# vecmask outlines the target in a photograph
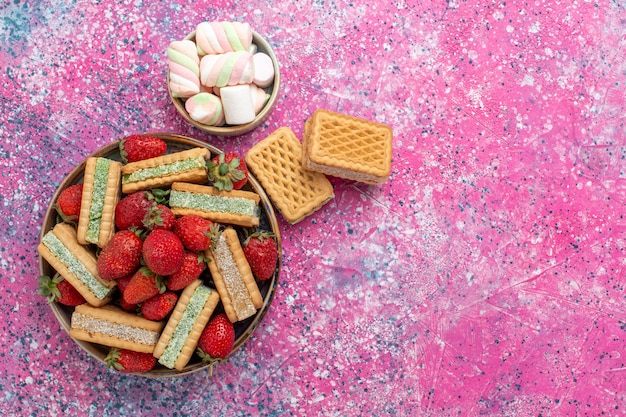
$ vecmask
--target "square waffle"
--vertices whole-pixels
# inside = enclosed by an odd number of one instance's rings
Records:
[[[392,129],[386,125],[318,108],[306,123],[303,139],[303,154],[302,158],[305,169],[343,178],[371,184],[378,184],[386,182],[390,174],[392,153]]]
[[[245,156],[246,163],[260,182],[274,204],[278,210],[289,223],[295,224],[318,209],[328,201],[334,197],[333,187],[323,173],[308,171],[302,167],[302,145],[290,128],[286,127],[281,127],[250,149]]]

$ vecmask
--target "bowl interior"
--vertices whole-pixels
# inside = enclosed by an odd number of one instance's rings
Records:
[[[253,42],[257,47],[257,51],[266,53],[271,59],[274,66],[274,80],[272,84],[264,90],[269,91],[270,97],[262,110],[258,113],[253,121],[247,124],[237,125],[211,126],[200,123],[190,117],[185,108],[185,101],[184,99],[173,96],[169,85],[170,84],[169,69],[167,73],[167,83],[169,96],[174,106],[184,119],[191,124],[199,129],[217,136],[239,136],[249,132],[259,126],[269,115],[276,103],[280,87],[280,72],[277,58],[270,44],[260,35],[253,30]],[[195,31],[184,38],[187,40],[195,40]]]
[[[264,303],[255,315],[245,320],[234,324],[235,332],[235,342],[231,354],[240,348],[255,331],[263,319],[272,301],[278,282],[282,257],[282,249],[280,237],[280,232],[274,211],[268,198],[263,189],[254,177],[250,175],[249,180],[244,189],[256,192],[260,197],[260,229],[271,231],[276,237],[279,258],[276,270],[272,278],[266,281],[257,281]],[[47,210],[41,230],[40,239],[58,222],[55,205],[61,191],[71,185],[83,182],[84,162],[73,170],[62,182],[56,191]],[[203,147],[209,149],[212,156],[223,153],[220,149],[199,140],[183,136],[166,133],[150,133],[150,135],[159,137],[166,141],[168,148],[168,153],[176,152],[196,147]],[[207,364],[202,362],[195,354],[185,368],[180,371],[163,367],[158,364],[156,368],[149,372],[137,374],[149,377],[171,377],[184,375],[207,368]],[[52,302],[51,307],[62,328],[69,334],[73,308]],[[106,366],[104,360],[110,348],[79,340],[73,339],[82,349]],[[121,161],[119,150],[119,140],[89,155],[96,157],[105,157],[116,160]],[[42,275],[53,276],[54,270],[40,255],[39,259],[40,271]],[[210,275],[207,270],[202,277],[206,284],[210,279]],[[223,311],[220,303],[213,314],[217,314]]]

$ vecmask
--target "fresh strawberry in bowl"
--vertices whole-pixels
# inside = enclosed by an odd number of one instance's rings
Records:
[[[151,371],[156,364],[156,358],[150,353],[137,352],[126,349],[112,348],[107,355],[104,360],[108,367],[112,368],[118,371],[129,373],[143,373]]]
[[[141,261],[143,241],[136,233],[130,230],[121,230],[116,233],[102,250],[99,255],[97,261],[98,272],[100,277],[106,280],[114,280],[128,275],[133,273],[140,267]]]
[[[158,321],[162,320],[168,316],[174,308],[178,300],[178,295],[172,291],[166,291],[156,295],[144,301],[141,305],[141,313],[143,317],[149,320]]]
[[[191,214],[177,218],[172,229],[181,240],[185,248],[194,252],[202,252],[208,249],[211,244],[211,236],[214,235],[216,226],[212,221],[205,219],[197,215]]]
[[[207,162],[207,167],[209,179],[218,190],[233,190],[241,189],[247,183],[249,174],[247,166],[243,158],[236,153],[232,152],[218,155],[211,160]]]
[[[119,148],[121,157],[124,163],[135,162],[161,156],[165,154],[167,149],[167,143],[158,137],[150,135],[139,135],[130,135],[119,141]]]
[[[67,281],[57,274],[52,278],[45,276],[39,276],[39,294],[47,298],[49,303],[57,302],[67,306],[76,306],[86,302],[84,297]]]
[[[259,231],[251,234],[247,237],[243,244],[243,251],[253,273],[256,278],[262,281],[270,279],[273,275],[275,271],[278,258],[278,253],[275,238],[273,233],[264,231]]]
[[[136,312],[140,311],[141,304],[130,303],[126,302],[123,297],[126,288],[132,279],[135,274],[133,274],[120,278],[116,280],[117,287],[121,293],[118,299],[119,304],[122,309],[129,312]]]
[[[209,322],[203,331],[199,339],[197,352],[204,362],[209,364],[209,375],[211,376],[213,372],[213,366],[220,362],[225,362],[233,348],[235,337],[234,327],[225,314],[221,313],[213,317]]]
[[[158,229],[169,230],[173,228],[176,218],[170,208],[164,204],[159,204],[155,203],[147,212],[142,222],[143,226],[149,231]]]
[[[130,305],[141,303],[157,295],[157,294],[165,292],[166,288],[162,277],[156,274],[147,267],[142,267],[134,274],[126,286],[122,295],[124,302]]]
[[[160,229],[155,229],[145,239],[142,249],[143,258],[148,268],[158,275],[165,276],[173,274],[179,270],[183,263],[185,250],[182,243],[176,234],[172,231]]]
[[[183,259],[183,263],[180,269],[173,274],[167,277],[166,285],[169,290],[174,291],[182,290],[183,289],[192,282],[199,278],[206,267],[206,261],[204,255],[191,252],[186,252]]]
[[[57,200],[56,209],[63,222],[76,223],[80,213],[82,197],[83,184],[79,183],[70,186],[64,189],[60,194]]]
[[[144,229],[144,220],[153,206],[154,200],[150,192],[146,191],[138,191],[122,198],[117,204],[115,208],[115,222],[117,229],[121,230],[135,228],[140,229]]]

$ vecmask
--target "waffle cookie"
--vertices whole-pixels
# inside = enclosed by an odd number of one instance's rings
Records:
[[[112,347],[147,353],[152,353],[160,336],[163,322],[151,321],[135,314],[126,312],[112,305],[96,308],[85,304],[76,307],[71,317],[70,336],[76,339]]]
[[[195,280],[184,289],[159,339],[153,354],[161,364],[171,369],[182,370],[188,363],[196,348],[200,336],[219,301],[219,296],[217,292],[202,284],[202,280]]]
[[[258,205],[260,201],[259,195],[253,192],[239,190],[221,191],[214,187],[194,184],[177,182],[172,185],[169,200],[171,210],[177,216],[194,214],[214,222],[237,225],[245,227],[255,227],[259,225],[259,214]]]
[[[246,258],[244,254],[236,231],[228,226],[221,234],[213,246],[206,251],[207,263],[216,288],[219,293],[224,309],[230,321],[234,323],[255,315],[257,310],[263,306],[263,300]]]
[[[392,154],[392,131],[389,126],[326,110],[318,109],[306,123],[303,138],[303,165],[306,169],[338,177],[371,184],[378,184],[386,182],[390,174]]]
[[[88,303],[96,307],[102,306],[110,302],[115,285],[115,281],[107,281],[100,278],[97,271],[97,261],[95,255],[85,246],[79,244],[75,227],[65,223],[58,223],[53,229],[45,234],[38,246],[38,252],[50,265],[56,271],[82,295]]]
[[[302,145],[290,128],[286,127],[281,127],[251,148],[245,156],[246,164],[253,172],[278,210],[289,223],[294,224],[311,214],[334,197],[333,187],[324,174],[303,169],[302,158]]]
[[[120,197],[121,163],[102,157],[89,157],[85,163],[83,189],[81,199],[81,208],[79,214],[77,234],[79,244],[95,244],[102,249],[114,234],[114,224],[115,207]]]
[[[122,192],[126,194],[141,190],[156,188],[166,187],[177,181],[193,183],[203,183],[208,181],[208,177],[206,169],[206,162],[210,155],[210,150],[203,148],[193,148],[188,150],[178,152],[127,164],[122,167]]]

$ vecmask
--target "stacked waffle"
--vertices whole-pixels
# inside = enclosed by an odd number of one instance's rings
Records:
[[[314,212],[334,197],[333,188],[326,175],[372,184],[381,184],[388,180],[391,167],[392,131],[389,126],[323,109],[319,109],[306,121],[302,144],[296,137],[292,130],[283,126],[254,146],[246,155],[246,163],[254,172],[277,208],[289,223],[295,224]]]

